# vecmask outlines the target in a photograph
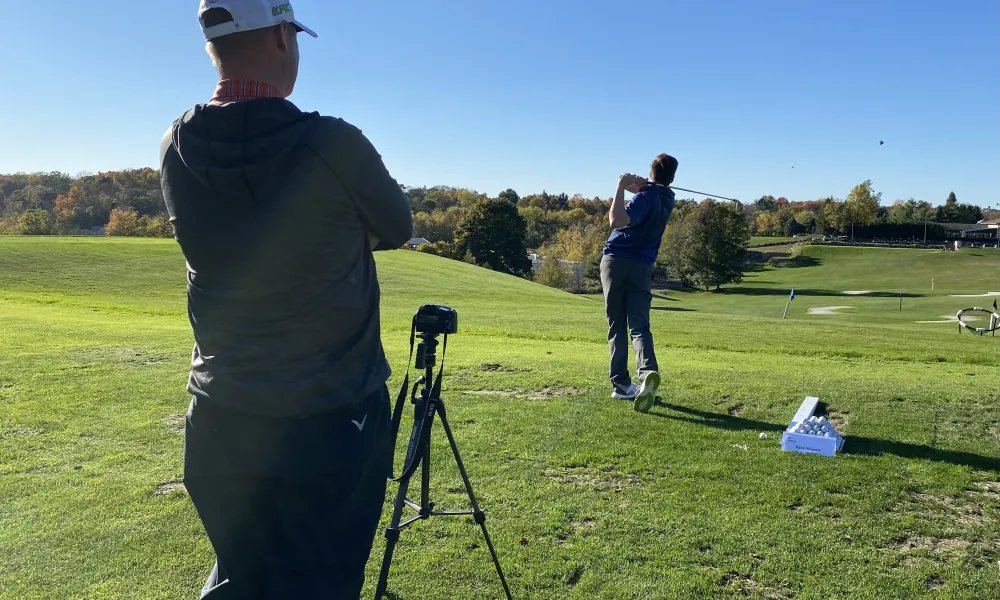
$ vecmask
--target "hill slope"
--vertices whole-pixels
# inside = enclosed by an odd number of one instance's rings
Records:
[[[995,588],[1000,532],[999,341],[957,334],[952,326],[915,323],[964,301],[949,294],[985,292],[998,281],[990,256],[852,253],[844,248],[808,248],[798,266],[763,270],[725,293],[657,292],[652,323],[665,383],[661,405],[645,416],[608,397],[606,333],[600,299],[574,296],[463,264],[409,252],[380,253],[386,348],[400,382],[407,353],[409,318],[421,303],[444,303],[460,311],[460,333],[449,342],[444,398],[466,463],[516,598],[862,598],[988,598]],[[180,481],[186,370],[192,341],[184,307],[184,261],[171,241],[0,238],[0,498],[0,598],[194,598],[212,562],[211,551]],[[403,599],[498,598],[499,587],[477,529],[457,519],[424,521],[403,532],[389,588]],[[805,395],[819,395],[847,438],[846,453],[832,460],[779,452],[779,433]],[[435,439],[432,497],[444,509],[465,509],[459,478],[439,430]],[[909,267],[914,281],[899,317],[898,297],[844,297],[843,291],[899,292]],[[857,304],[848,315],[808,315],[808,307]],[[917,282],[940,269],[943,290],[922,291]],[[377,540],[365,595],[371,596],[382,546]],[[787,288],[804,291],[782,321]]]

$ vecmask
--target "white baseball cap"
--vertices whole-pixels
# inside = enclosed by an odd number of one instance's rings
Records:
[[[291,3],[280,0],[201,0],[198,15],[206,40],[210,40],[222,36],[234,33],[271,27],[286,22],[290,22],[300,30],[314,37],[318,35],[295,19]],[[234,20],[206,28],[203,18],[204,13],[211,9],[225,9]]]

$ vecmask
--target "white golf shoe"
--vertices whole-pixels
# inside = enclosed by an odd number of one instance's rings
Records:
[[[617,385],[613,385],[613,389],[612,398],[619,399],[631,400],[637,397],[640,391],[638,387],[634,383],[630,383],[627,387],[621,387]]]
[[[661,380],[659,372],[651,371],[644,378],[633,405],[634,410],[640,412],[645,413],[649,411],[655,403],[656,393]]]

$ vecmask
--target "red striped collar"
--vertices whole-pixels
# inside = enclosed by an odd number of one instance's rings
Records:
[[[285,96],[279,88],[261,81],[244,79],[224,79],[219,81],[210,103],[215,104],[223,104],[265,98],[284,98]]]

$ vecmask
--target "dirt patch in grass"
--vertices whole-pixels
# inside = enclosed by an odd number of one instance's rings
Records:
[[[153,491],[154,496],[164,496],[176,493],[186,493],[186,489],[182,482],[178,482],[169,482],[158,485]]]
[[[40,435],[44,433],[43,429],[20,424],[14,423],[6,426],[0,426],[0,439],[7,437],[28,437]]]
[[[719,582],[720,587],[739,592],[742,597],[747,598],[760,598],[766,600],[790,600],[786,592],[767,586],[756,581],[751,577],[737,573],[729,572]]]
[[[742,404],[738,404],[728,409],[728,414],[731,416],[741,416],[745,410],[745,406]]]
[[[907,555],[912,555],[921,551],[934,555],[953,554],[961,551],[971,546],[971,542],[965,540],[945,538],[921,537],[914,537],[906,540],[899,545],[900,551]]]
[[[579,522],[575,522],[571,524],[576,534],[586,531],[590,531],[596,529],[596,521],[589,518],[587,518]]]
[[[844,433],[850,421],[850,411],[844,411],[830,410],[826,416],[829,422],[834,426],[836,430],[842,434]]]
[[[943,579],[939,576],[934,574],[927,577],[925,584],[928,591],[936,590],[944,587],[945,583]]]
[[[514,390],[477,390],[462,392],[466,394],[501,397],[510,397],[531,400],[539,400],[555,398],[576,396],[580,394],[580,390],[574,387],[553,388],[545,387],[537,391]]]
[[[637,486],[641,483],[641,478],[634,474],[622,474],[612,470],[602,470],[586,467],[547,469],[543,473],[545,477],[555,481],[563,485],[588,488],[600,492],[620,492],[625,489]]]
[[[146,366],[161,363],[170,360],[167,356],[148,352],[141,348],[122,346],[113,346],[111,347],[99,347],[79,348],[70,352],[70,358],[75,361],[86,365],[91,364],[117,364],[133,366]]]
[[[992,519],[983,512],[982,507],[971,492],[963,497],[936,496],[927,494],[912,494],[914,500],[925,507],[945,512],[951,521],[964,526],[979,525],[986,523]]]
[[[182,434],[185,432],[186,422],[186,414],[180,414],[178,415],[171,415],[163,419],[163,424],[173,433],[178,434]]]
[[[556,536],[555,542],[558,546],[566,543],[570,536],[575,535],[579,535],[585,532],[596,530],[596,521],[590,518],[586,518],[581,521],[569,520],[563,534]]]
[[[978,499],[985,499],[986,501],[1000,504],[1000,482],[990,481],[981,481],[972,483],[972,489],[967,493],[972,497]]]
[[[575,586],[580,580],[585,571],[584,567],[578,565],[573,567],[567,575],[565,579],[565,584],[571,587]]]

